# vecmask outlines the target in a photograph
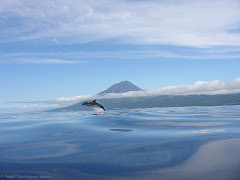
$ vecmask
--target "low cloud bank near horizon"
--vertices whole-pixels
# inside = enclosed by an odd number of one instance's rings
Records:
[[[202,94],[208,95],[225,94],[229,94],[240,93],[240,77],[231,81],[226,81],[216,80],[208,82],[206,81],[199,81],[192,85],[186,84],[178,86],[169,86],[162,88],[154,90],[150,90],[132,91],[124,93],[110,93],[103,95],[87,95],[83,96],[67,97],[63,97],[56,99],[56,103],[59,104],[73,102],[77,102],[89,99],[100,99],[115,98],[136,97],[146,96],[167,95],[204,95]]]

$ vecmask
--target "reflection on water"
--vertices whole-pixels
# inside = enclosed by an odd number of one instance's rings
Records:
[[[227,130],[225,129],[215,129],[213,130],[201,130],[193,131],[189,131],[179,132],[182,133],[190,134],[197,133],[213,133],[220,132],[224,132]]]
[[[46,175],[42,179],[126,179],[159,179],[159,176],[165,179],[205,179],[206,175],[210,179],[236,179],[238,176],[240,160],[238,153],[240,150],[240,119],[239,114],[240,106],[225,106],[221,107],[194,107],[160,108],[141,109],[108,111],[106,114],[95,116],[90,112],[61,112],[57,113],[37,112],[13,114],[8,113],[0,114],[0,174],[2,179],[9,179],[8,175],[19,174],[27,176],[35,176]],[[208,163],[208,158],[213,162],[220,162],[210,166],[203,166]],[[217,176],[215,172],[221,168],[221,176]],[[19,179],[16,176],[11,179]],[[191,171],[191,174],[186,173]]]
[[[108,129],[112,131],[125,132],[130,132],[134,130],[129,129]]]
[[[62,132],[59,132],[54,135],[63,135],[73,133],[77,132],[75,131],[66,131]]]

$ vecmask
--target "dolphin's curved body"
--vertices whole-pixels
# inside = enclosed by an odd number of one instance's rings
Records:
[[[100,104],[96,102],[96,99],[90,102],[85,102],[81,105],[91,106],[92,107],[97,107],[101,108],[105,111],[106,111],[104,107]]]

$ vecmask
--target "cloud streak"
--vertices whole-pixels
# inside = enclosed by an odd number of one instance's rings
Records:
[[[16,59],[15,59],[1,60],[0,63],[4,63],[17,64],[70,64],[83,63],[87,63],[90,61],[79,61],[67,60],[51,58],[18,58]]]
[[[10,0],[2,0],[0,3],[0,23],[1,27],[0,34],[0,38],[1,42],[9,42],[33,40],[49,40],[53,43],[59,42],[64,43],[78,43],[93,42],[101,40],[116,40],[124,43],[141,44],[162,44],[186,46],[195,46],[200,47],[220,45],[227,45],[240,46],[240,34],[237,30],[240,26],[239,18],[240,14],[239,8],[240,4],[238,0],[212,0],[192,1],[188,0],[156,1],[140,1],[110,0],[112,1],[102,0],[97,1],[89,0],[68,0],[70,1],[59,0],[57,4],[53,1]]]
[[[172,48],[164,50],[159,49],[147,50],[128,50],[96,51],[83,51],[61,52],[32,52],[10,53],[0,53],[0,63],[9,63],[24,64],[28,63],[35,64],[69,64],[84,63],[95,62],[96,60],[119,59],[131,59],[135,60],[150,59],[148,58],[163,60],[160,58],[175,59],[180,59],[178,58],[185,59],[194,60],[201,59],[205,60],[226,59],[240,59],[240,54],[239,47],[231,48],[200,48],[202,49],[196,48],[191,48],[191,49],[178,47],[179,48]],[[68,60],[73,59],[75,60]]]

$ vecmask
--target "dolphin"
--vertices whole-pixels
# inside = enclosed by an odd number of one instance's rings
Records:
[[[84,105],[93,107],[97,107],[101,108],[105,111],[106,111],[104,107],[100,104],[96,102],[96,99],[90,102],[85,102],[81,105],[83,106]]]

